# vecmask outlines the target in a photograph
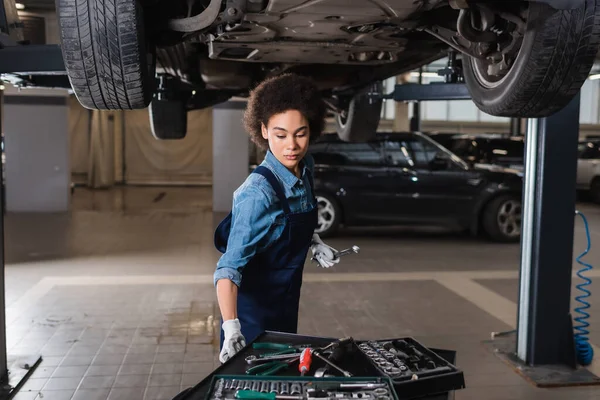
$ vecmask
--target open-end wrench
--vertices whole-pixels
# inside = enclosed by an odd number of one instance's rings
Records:
[[[332,367],[339,371],[346,377],[352,377],[353,375],[347,371],[344,370],[339,367],[327,359],[326,357],[322,356],[318,350],[312,350],[312,354],[316,356]]]
[[[360,251],[360,247],[355,245],[350,248],[346,249],[345,249],[334,254],[335,258],[350,254],[358,254]]]

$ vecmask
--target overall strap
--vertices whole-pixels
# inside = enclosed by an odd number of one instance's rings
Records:
[[[316,199],[314,188],[314,185],[313,176],[311,172],[309,171],[307,175],[308,175],[309,182],[312,196],[314,202]]]
[[[261,175],[265,177],[275,191],[277,196],[279,200],[282,205],[283,210],[286,215],[290,214],[290,210],[288,201],[281,185],[271,170],[263,166],[258,166],[253,172]]]

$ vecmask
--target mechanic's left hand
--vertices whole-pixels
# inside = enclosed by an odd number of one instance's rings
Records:
[[[317,261],[322,268],[329,268],[335,264],[339,263],[340,259],[341,258],[337,257],[336,258],[337,250],[325,244],[320,238],[318,234],[313,234],[313,237],[311,245],[311,250],[314,260]]]

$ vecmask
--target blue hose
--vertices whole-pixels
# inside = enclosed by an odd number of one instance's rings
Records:
[[[588,337],[589,332],[587,329],[590,325],[587,321],[591,315],[586,310],[590,308],[590,303],[584,300],[591,296],[591,292],[586,288],[593,281],[582,274],[592,269],[591,265],[586,263],[581,260],[584,256],[588,254],[591,248],[591,241],[588,223],[586,217],[580,212],[576,210],[576,215],[580,216],[584,223],[587,240],[587,249],[576,258],[577,263],[583,266],[576,274],[583,282],[577,285],[576,288],[583,293],[574,299],[582,305],[574,310],[581,316],[574,319],[579,325],[574,325],[574,329],[577,333],[574,334],[576,349],[576,353],[579,364],[585,366],[590,365],[593,359],[594,352]]]

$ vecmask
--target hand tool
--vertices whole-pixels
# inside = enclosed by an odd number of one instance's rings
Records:
[[[301,374],[301,376],[303,376],[310,370],[311,362],[312,364],[311,349],[307,348],[302,351],[300,358],[299,366],[299,370]]]
[[[269,392],[272,393],[276,393],[276,395],[279,391],[279,383],[277,382],[271,382],[270,384],[270,388]]]
[[[280,393],[281,395],[285,395],[289,394],[289,384],[286,382],[282,382],[281,385],[280,389]]]
[[[358,254],[360,251],[360,247],[355,245],[348,249],[345,249],[334,254],[334,257],[337,258],[345,255],[352,254]]]
[[[302,389],[301,385],[297,383],[293,383],[291,386],[290,390],[290,394],[293,395],[298,395],[302,393]]]
[[[259,364],[250,368],[246,370],[246,374],[251,375],[265,376],[274,375],[280,371],[288,368],[289,365],[299,360],[298,355],[295,358],[287,360],[277,361],[273,361],[262,364]],[[254,388],[251,390],[255,390]]]
[[[303,396],[299,395],[280,395],[273,393],[263,393],[251,391],[244,390],[240,390],[235,392],[235,398],[239,400],[303,400]]]
[[[244,390],[251,390],[251,382],[249,381],[244,381]]]
[[[270,342],[259,342],[257,343],[253,343],[252,348],[258,350],[273,350],[275,351],[267,354],[263,354],[263,356],[267,356],[287,354],[292,354],[300,352],[305,348],[312,346],[305,344],[297,345],[276,343]]]
[[[316,349],[312,351],[312,354],[316,356],[328,364],[332,367],[341,372],[344,376],[348,377],[352,377],[353,375],[347,371],[344,370],[339,367],[320,354],[319,350]]]
[[[250,390],[256,391],[260,391],[260,382],[258,381],[254,381],[252,384],[252,389]]]
[[[264,393],[270,392],[269,391],[269,383],[267,381],[263,381],[261,384],[261,386],[260,391]]]
[[[252,348],[258,350],[281,350],[294,349],[301,350],[307,347],[311,347],[311,345],[309,344],[294,345],[290,344],[285,344],[270,342],[256,342],[258,343],[253,343]]]
[[[284,355],[264,356],[257,356],[253,355],[249,356],[246,357],[245,360],[248,364],[252,364],[269,362],[274,361],[288,360],[292,359],[297,358],[300,356],[297,354],[282,354]]]
[[[318,350],[322,353],[327,351],[331,351],[342,346],[344,346],[353,341],[353,337],[345,337],[332,342],[326,346],[321,348],[315,348]]]

